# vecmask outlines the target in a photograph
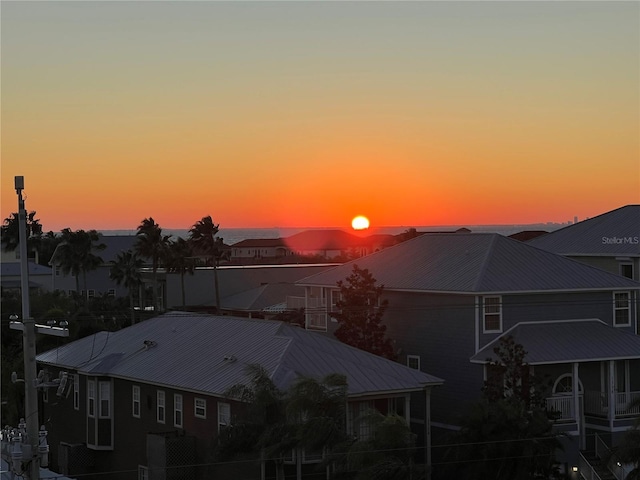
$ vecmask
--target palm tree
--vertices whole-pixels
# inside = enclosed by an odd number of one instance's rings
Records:
[[[19,217],[18,213],[12,213],[9,217],[5,218],[0,229],[1,242],[5,251],[16,251],[19,247]],[[36,250],[38,238],[42,235],[42,226],[36,218],[36,211],[31,211],[26,216],[27,250],[32,251]]]
[[[217,270],[221,260],[227,256],[228,252],[224,244],[222,238],[216,236],[219,230],[219,224],[214,223],[211,216],[206,216],[195,223],[189,231],[189,241],[193,246],[194,252],[207,257],[209,266],[213,266],[214,274],[214,284],[216,304],[216,313],[220,313],[220,300]]]
[[[164,257],[170,239],[170,235],[162,236],[162,230],[152,217],[143,219],[138,227],[136,235],[137,239],[135,246],[135,250],[141,256],[152,260],[152,295],[154,311],[158,311],[162,308],[158,303],[158,289],[157,272],[161,262]]]
[[[96,230],[91,230],[87,231],[81,230],[73,231],[69,228],[66,228],[61,231],[61,242],[58,246],[51,261],[53,263],[60,266],[62,273],[66,275],[70,274],[74,276],[76,281],[76,291],[80,291],[80,285],[79,278],[82,274],[85,295],[88,295],[86,273],[90,271],[97,269],[103,262],[102,258],[93,252],[103,250],[107,247],[102,243],[96,243],[100,240],[100,236]]]
[[[193,274],[195,269],[195,262],[192,256],[191,244],[182,238],[178,238],[178,239],[169,243],[169,247],[166,253],[165,264],[168,272],[179,273],[181,281],[181,292],[182,306],[186,306],[185,295],[184,277],[186,273]]]
[[[131,323],[135,324],[134,295],[134,291],[139,287],[142,282],[142,277],[140,271],[144,264],[143,260],[138,257],[137,254],[129,250],[118,254],[115,260],[111,261],[112,266],[110,272],[110,278],[114,280],[118,285],[121,285],[128,289],[131,318]]]

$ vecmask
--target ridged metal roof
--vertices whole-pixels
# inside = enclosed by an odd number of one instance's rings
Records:
[[[640,289],[640,283],[529,245],[498,234],[480,233],[425,234],[394,246],[297,281],[298,285],[332,286],[352,273],[354,264],[371,272],[379,285],[383,285],[388,290],[399,290],[470,293],[495,292],[521,292],[563,290]]]
[[[150,319],[116,332],[101,332],[39,355],[37,359],[41,363],[56,365],[88,374],[109,376],[220,396],[232,385],[247,382],[246,367],[251,364],[260,364],[267,370],[278,387],[285,390],[299,375],[321,377],[331,373],[342,373],[348,377],[349,395],[356,396],[381,392],[413,390],[442,383],[441,379],[341,343],[328,337],[280,322],[178,312],[174,312]]]
[[[304,296],[304,289],[292,283],[269,283],[255,288],[222,298],[221,303],[222,308],[234,310],[259,311],[263,309],[285,301],[288,296]]]
[[[529,244],[548,251],[565,255],[631,256],[636,257],[640,256],[640,205],[628,205],[563,228],[542,236],[529,240]]]
[[[530,365],[561,363],[633,359],[640,359],[640,336],[634,334],[629,331],[610,326],[598,319],[584,319],[546,322],[527,322],[519,323],[482,349],[470,359],[472,363],[486,363],[490,360],[497,360],[493,349],[502,337],[512,336],[517,344],[522,345],[527,353],[524,360]]]

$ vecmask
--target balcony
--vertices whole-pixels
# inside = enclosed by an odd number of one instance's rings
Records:
[[[614,410],[614,418],[636,416],[640,416],[640,392],[616,392],[614,396],[615,405]],[[609,413],[609,398],[606,392],[592,391],[585,392],[585,414],[590,415],[607,417]]]

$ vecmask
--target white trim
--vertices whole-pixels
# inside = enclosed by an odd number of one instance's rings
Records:
[[[194,400],[194,417],[204,419],[206,419],[207,415],[207,401],[205,398],[199,397],[195,397]],[[203,405],[202,407],[198,407],[198,401],[202,401]],[[198,413],[199,408],[200,409],[205,413],[201,414],[198,414]]]
[[[87,416],[90,418],[95,418],[97,413],[96,411],[97,401],[96,381],[87,379]]]
[[[132,385],[132,416],[135,418],[141,418],[141,390],[139,385]],[[136,415],[136,404],[138,411]],[[137,398],[135,397],[137,392]]]
[[[410,368],[412,368],[420,371],[421,369],[421,359],[420,355],[407,355],[407,366]],[[417,360],[417,368],[410,365],[410,360]]]
[[[166,396],[164,390],[157,390],[156,401],[156,419],[157,423],[161,423],[162,424],[166,423]],[[162,410],[162,419],[160,414]]]
[[[177,392],[174,396],[174,409],[173,422],[175,427],[180,428],[184,428],[184,409],[183,398],[182,394],[177,394]]]
[[[103,419],[110,419],[112,416],[112,385],[110,380],[108,381],[98,381],[98,418]],[[104,411],[104,407],[105,403],[102,402],[106,402],[106,413]],[[105,386],[106,391],[102,390]]]
[[[475,353],[478,353],[480,349],[479,344],[480,346],[480,297],[477,295],[474,296],[475,312]]]
[[[632,296],[630,291],[619,291],[617,292],[613,292],[613,312],[612,323],[614,327],[631,327],[631,314]],[[623,295],[626,294],[627,298],[627,307],[617,307],[616,300],[616,295]],[[616,323],[617,312],[627,310],[627,323]]]
[[[502,333],[503,329],[502,301],[502,297],[499,295],[488,295],[482,297],[482,330],[484,334]],[[487,329],[487,316],[495,317],[497,314],[499,325],[498,329]],[[487,299],[497,299],[498,303],[496,304],[487,304]],[[487,312],[487,307],[497,307],[497,312]]]
[[[80,386],[79,373],[78,375],[77,373],[73,375],[73,406],[74,410],[79,410],[80,408]]]
[[[217,408],[218,414],[217,418],[218,428],[218,432],[220,432],[221,428],[227,426],[231,424],[231,405],[228,403],[219,401],[217,404]]]

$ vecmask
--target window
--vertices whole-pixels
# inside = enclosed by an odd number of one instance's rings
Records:
[[[61,272],[60,266],[56,265],[55,268],[55,276],[60,276]]]
[[[620,264],[620,274],[625,277],[632,279],[633,279],[633,264],[629,263],[622,263],[624,264]]]
[[[420,362],[420,356],[416,355],[407,355],[407,366],[414,369],[419,370],[421,369]]]
[[[614,292],[614,326],[630,326],[630,292]]]
[[[138,480],[149,480],[148,467],[140,465],[138,467]]]
[[[100,400],[99,409],[99,418],[110,418],[110,397],[111,383],[108,381],[100,381],[99,384],[99,402]]]
[[[368,416],[374,407],[373,402],[369,401],[360,401],[362,402],[350,403],[349,406],[349,413],[347,421],[347,431],[358,438],[360,440],[367,440],[371,434],[371,424],[369,416]]]
[[[339,302],[341,298],[341,294],[340,290],[331,290],[331,311],[334,312],[338,312],[340,311],[336,306],[338,302]]]
[[[135,385],[133,386],[132,387],[132,416],[136,418],[140,418],[140,387],[136,385]]]
[[[80,391],[79,380],[79,376],[80,375],[77,374],[73,375],[73,407],[75,410],[79,410],[80,402],[80,394],[79,389]]]
[[[230,425],[230,404],[221,402],[218,402],[218,432],[224,427]]]
[[[88,298],[94,298],[95,296],[95,290],[93,289],[89,289],[88,292]]]
[[[163,391],[157,391],[157,422],[160,423],[165,423],[165,392]]]
[[[181,428],[183,427],[183,398],[181,394],[174,394],[174,426]]]
[[[206,400],[202,398],[195,398],[194,403],[194,413],[195,417],[206,419]]]
[[[93,380],[87,380],[87,409],[89,417],[95,417],[96,390],[95,381]]]
[[[491,296],[489,297],[483,297],[484,309],[484,333],[493,332],[502,332],[501,305],[501,296]]]
[[[48,388],[44,388],[42,396],[43,402],[44,402],[48,403],[49,399],[49,393]]]
[[[116,296],[116,292],[115,289],[109,289],[107,293],[107,296],[110,297],[114,297]]]

